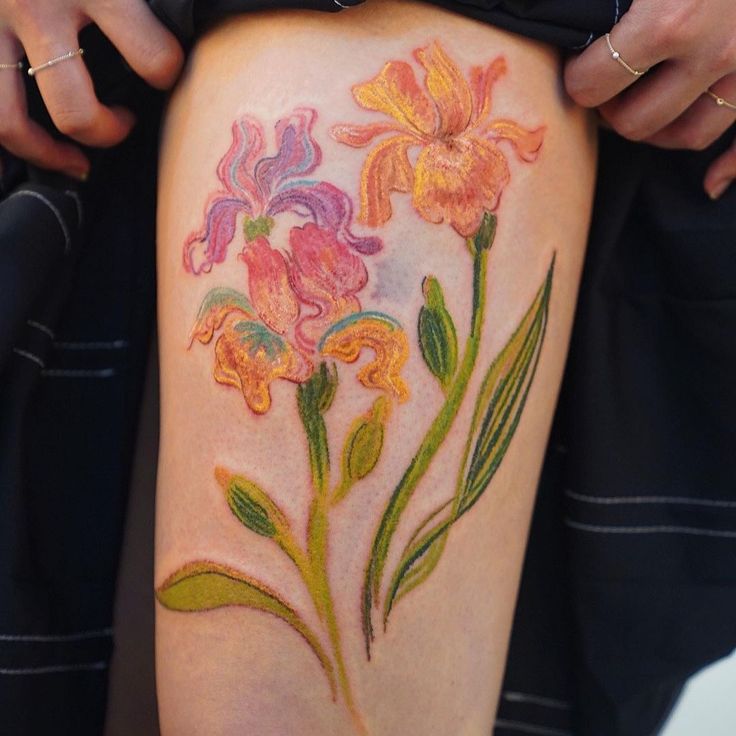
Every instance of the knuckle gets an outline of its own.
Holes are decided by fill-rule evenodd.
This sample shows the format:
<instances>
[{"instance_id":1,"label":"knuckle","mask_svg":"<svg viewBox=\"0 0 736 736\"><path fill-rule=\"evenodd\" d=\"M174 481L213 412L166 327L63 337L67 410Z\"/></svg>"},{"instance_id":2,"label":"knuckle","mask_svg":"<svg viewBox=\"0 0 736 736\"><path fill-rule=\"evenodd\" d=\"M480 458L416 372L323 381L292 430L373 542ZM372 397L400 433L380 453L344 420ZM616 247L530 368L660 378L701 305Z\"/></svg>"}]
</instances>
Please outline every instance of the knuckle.
<instances>
[{"instance_id":1,"label":"knuckle","mask_svg":"<svg viewBox=\"0 0 736 736\"><path fill-rule=\"evenodd\" d=\"M736 39L729 38L724 44L715 49L710 61L708 71L715 73L726 74L732 72L736 67Z\"/></svg>"},{"instance_id":2,"label":"knuckle","mask_svg":"<svg viewBox=\"0 0 736 736\"><path fill-rule=\"evenodd\" d=\"M146 70L146 74L150 82L156 86L165 86L172 83L183 61L183 53L177 44L172 43L163 45L147 50L143 55L143 64Z\"/></svg>"},{"instance_id":3,"label":"knuckle","mask_svg":"<svg viewBox=\"0 0 736 736\"><path fill-rule=\"evenodd\" d=\"M93 109L89 107L83 108L69 108L52 111L52 117L53 121L59 131L67 136L74 137L85 133L89 131L93 128L95 121L95 114Z\"/></svg>"},{"instance_id":4,"label":"knuckle","mask_svg":"<svg viewBox=\"0 0 736 736\"><path fill-rule=\"evenodd\" d=\"M693 40L695 29L693 23L689 21L688 14L690 10L685 3L669 4L667 9L663 11L653 29L652 38L654 45L663 50L667 51L687 45Z\"/></svg>"}]
</instances>

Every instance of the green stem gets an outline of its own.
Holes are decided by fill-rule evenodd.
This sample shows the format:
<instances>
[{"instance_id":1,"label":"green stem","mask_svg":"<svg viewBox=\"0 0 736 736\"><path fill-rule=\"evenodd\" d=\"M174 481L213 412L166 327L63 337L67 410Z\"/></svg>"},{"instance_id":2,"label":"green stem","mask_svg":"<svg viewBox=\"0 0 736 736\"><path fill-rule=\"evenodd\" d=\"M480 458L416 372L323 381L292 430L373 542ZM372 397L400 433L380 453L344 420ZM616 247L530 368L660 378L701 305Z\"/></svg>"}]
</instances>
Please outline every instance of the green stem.
<instances>
[{"instance_id":1,"label":"green stem","mask_svg":"<svg viewBox=\"0 0 736 736\"><path fill-rule=\"evenodd\" d=\"M473 267L473 299L470 330L466 343L463 357L452 383L448 389L445 402L426 434L418 450L392 494L375 535L364 583L362 605L363 627L367 655L370 659L370 645L373 638L372 607L377 602L389 547L401 516L438 449L450 430L465 395L478 355L485 310L488 248L470 249L474 256Z\"/></svg>"},{"instance_id":2,"label":"green stem","mask_svg":"<svg viewBox=\"0 0 736 736\"><path fill-rule=\"evenodd\" d=\"M310 510L309 535L309 555L311 563L311 575L313 583L309 588L316 607L324 621L332 648L337 671L337 680L348 710L353 720L357 733L364 736L368 733L355 702L342 651L342 643L327 571L327 544L329 525L327 513L327 500L324 496L316 494Z\"/></svg>"}]
</instances>

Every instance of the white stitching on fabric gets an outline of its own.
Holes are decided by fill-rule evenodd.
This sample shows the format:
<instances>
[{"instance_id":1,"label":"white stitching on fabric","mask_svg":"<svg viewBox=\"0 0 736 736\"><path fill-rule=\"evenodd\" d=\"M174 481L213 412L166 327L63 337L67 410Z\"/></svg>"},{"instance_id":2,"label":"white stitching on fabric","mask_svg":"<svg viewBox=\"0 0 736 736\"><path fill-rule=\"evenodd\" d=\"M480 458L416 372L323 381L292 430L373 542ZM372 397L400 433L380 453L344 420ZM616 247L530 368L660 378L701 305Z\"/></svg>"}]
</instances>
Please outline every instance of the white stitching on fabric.
<instances>
[{"instance_id":1,"label":"white stitching on fabric","mask_svg":"<svg viewBox=\"0 0 736 736\"><path fill-rule=\"evenodd\" d=\"M74 201L77 209L78 220L78 224L81 228L84 220L83 208L81 199L79 195L76 191L72 190L64 190L64 193L71 197Z\"/></svg>"},{"instance_id":2,"label":"white stitching on fabric","mask_svg":"<svg viewBox=\"0 0 736 736\"><path fill-rule=\"evenodd\" d=\"M74 341L58 341L53 344L55 348L63 350L115 350L127 348L129 345L129 341L122 339L108 341L92 341L88 342Z\"/></svg>"},{"instance_id":3,"label":"white stitching on fabric","mask_svg":"<svg viewBox=\"0 0 736 736\"><path fill-rule=\"evenodd\" d=\"M116 373L115 369L111 368L106 368L97 370L77 369L48 369L41 371L41 375L45 377L56 378L108 378L113 377Z\"/></svg>"},{"instance_id":4,"label":"white stitching on fabric","mask_svg":"<svg viewBox=\"0 0 736 736\"><path fill-rule=\"evenodd\" d=\"M569 702L560 700L559 699L514 691L504 691L502 695L503 699L512 702L528 703L541 706L546 707L564 710L570 709L571 706Z\"/></svg>"},{"instance_id":5,"label":"white stitching on fabric","mask_svg":"<svg viewBox=\"0 0 736 736\"><path fill-rule=\"evenodd\" d=\"M26 195L37 199L45 204L52 212L55 216L59 224L65 239L65 253L69 253L71 246L71 236L61 213L58 209L48 198L37 192L32 190L26 190L23 189L13 192L5 201L12 199L13 197Z\"/></svg>"},{"instance_id":6,"label":"white stitching on fabric","mask_svg":"<svg viewBox=\"0 0 736 736\"><path fill-rule=\"evenodd\" d=\"M96 638L112 637L113 632L113 628L110 627L101 629L81 631L68 634L53 635L39 634L0 634L0 641L13 642L61 642L78 641Z\"/></svg>"},{"instance_id":7,"label":"white stitching on fabric","mask_svg":"<svg viewBox=\"0 0 736 736\"><path fill-rule=\"evenodd\" d=\"M701 499L689 497L665 496L602 496L598 497L579 493L567 489L565 495L575 500L587 503L601 505L651 504L688 505L721 508L736 508L736 501L713 499Z\"/></svg>"},{"instance_id":8,"label":"white stitching on fabric","mask_svg":"<svg viewBox=\"0 0 736 736\"><path fill-rule=\"evenodd\" d=\"M615 7L614 26L619 20L620 8L619 4L619 0L615 0Z\"/></svg>"},{"instance_id":9,"label":"white stitching on fabric","mask_svg":"<svg viewBox=\"0 0 736 736\"><path fill-rule=\"evenodd\" d=\"M28 325L37 329L53 339L55 335L54 331L49 327L41 323L34 320L28 319L27 322Z\"/></svg>"},{"instance_id":10,"label":"white stitching on fabric","mask_svg":"<svg viewBox=\"0 0 736 736\"><path fill-rule=\"evenodd\" d=\"M680 534L692 536L698 536L729 539L736 539L736 530L719 530L695 527L658 525L646 526L593 525L574 521L566 517L564 523L571 528L594 533L609 534Z\"/></svg>"},{"instance_id":11,"label":"white stitching on fabric","mask_svg":"<svg viewBox=\"0 0 736 736\"><path fill-rule=\"evenodd\" d=\"M570 46L571 50L577 50L585 48L590 45L594 37L594 33L591 31L588 36L585 42L579 45L571 47Z\"/></svg>"},{"instance_id":12,"label":"white stitching on fabric","mask_svg":"<svg viewBox=\"0 0 736 736\"><path fill-rule=\"evenodd\" d=\"M42 368L46 367L44 361L38 356L25 350L15 347L17 348L13 348L13 352L33 362Z\"/></svg>"},{"instance_id":13,"label":"white stitching on fabric","mask_svg":"<svg viewBox=\"0 0 736 736\"><path fill-rule=\"evenodd\" d=\"M24 675L53 674L73 671L92 670L104 670L108 668L108 663L105 661L98 661L94 662L65 665L54 665L37 667L21 668L0 668L0 675Z\"/></svg>"},{"instance_id":14,"label":"white stitching on fabric","mask_svg":"<svg viewBox=\"0 0 736 736\"><path fill-rule=\"evenodd\" d=\"M573 736L570 732L560 729L522 722L514 720L496 719L495 726L499 727L531 734L536 734L540 736Z\"/></svg>"}]
</instances>

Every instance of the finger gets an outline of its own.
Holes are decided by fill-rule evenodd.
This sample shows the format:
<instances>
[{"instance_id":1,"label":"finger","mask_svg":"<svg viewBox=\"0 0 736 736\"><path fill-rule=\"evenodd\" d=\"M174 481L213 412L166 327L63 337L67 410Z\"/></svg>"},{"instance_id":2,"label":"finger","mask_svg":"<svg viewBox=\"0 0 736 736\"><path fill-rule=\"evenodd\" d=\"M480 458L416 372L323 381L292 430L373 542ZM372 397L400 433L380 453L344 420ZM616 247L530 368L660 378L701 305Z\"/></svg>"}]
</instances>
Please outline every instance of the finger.
<instances>
[{"instance_id":1,"label":"finger","mask_svg":"<svg viewBox=\"0 0 736 736\"><path fill-rule=\"evenodd\" d=\"M703 150L723 135L724 132L736 122L736 109L724 104L720 105L705 92L676 120L645 141L650 144L663 148L678 149ZM736 72L723 78L709 88L713 93L727 101L732 100L736 101Z\"/></svg>"},{"instance_id":2,"label":"finger","mask_svg":"<svg viewBox=\"0 0 736 736\"><path fill-rule=\"evenodd\" d=\"M40 70L34 77L51 118L59 131L80 142L90 146L107 147L117 144L127 136L135 121L134 116L125 108L103 106L96 97L91 79L81 56L77 55L52 66ZM35 67L78 48L78 38L71 27L62 32L57 23L52 34L46 33L34 34L29 38L22 35L20 39L26 50L30 65Z\"/></svg>"},{"instance_id":3,"label":"finger","mask_svg":"<svg viewBox=\"0 0 736 736\"><path fill-rule=\"evenodd\" d=\"M736 178L736 139L729 149L722 154L711 164L706 173L704 180L704 188L709 197L714 200L719 198L726 191Z\"/></svg>"},{"instance_id":4,"label":"finger","mask_svg":"<svg viewBox=\"0 0 736 736\"><path fill-rule=\"evenodd\" d=\"M0 70L0 145L14 155L36 166L63 172L75 178L82 179L86 178L90 166L87 157L75 146L57 141L39 125L28 118L22 73L11 70ZM0 33L0 62L9 63L22 57L22 50L18 41L7 33Z\"/></svg>"},{"instance_id":5,"label":"finger","mask_svg":"<svg viewBox=\"0 0 736 736\"><path fill-rule=\"evenodd\" d=\"M611 99L643 77L633 74L614 58L604 35L599 38L580 55L572 58L567 62L564 73L564 80L567 91L574 101L585 107L597 107ZM672 49L652 35L652 20L637 12L635 5L610 32L610 42L612 47L631 68L644 72L669 57Z\"/></svg>"},{"instance_id":6,"label":"finger","mask_svg":"<svg viewBox=\"0 0 736 736\"><path fill-rule=\"evenodd\" d=\"M641 141L653 136L680 116L700 97L703 91L714 80L710 79L704 81L699 73L693 72L686 62L668 61L661 65L657 70L634 87L625 91L599 108L601 114L618 133L629 140Z\"/></svg>"},{"instance_id":7,"label":"finger","mask_svg":"<svg viewBox=\"0 0 736 736\"><path fill-rule=\"evenodd\" d=\"M160 89L166 89L172 86L178 77L184 61L183 51L175 36L160 22L146 4L138 0L131 2L100 3L92 2L89 9L90 17L117 48L134 71L151 85Z\"/></svg>"}]
</instances>

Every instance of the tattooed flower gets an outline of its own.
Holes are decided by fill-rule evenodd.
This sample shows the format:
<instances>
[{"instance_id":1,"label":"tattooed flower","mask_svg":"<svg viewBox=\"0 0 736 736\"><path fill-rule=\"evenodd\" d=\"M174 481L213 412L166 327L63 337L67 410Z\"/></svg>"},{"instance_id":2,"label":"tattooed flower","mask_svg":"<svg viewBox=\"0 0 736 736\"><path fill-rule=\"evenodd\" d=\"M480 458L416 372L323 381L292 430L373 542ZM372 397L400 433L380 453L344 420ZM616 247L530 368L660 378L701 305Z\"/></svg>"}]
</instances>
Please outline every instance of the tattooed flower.
<instances>
[{"instance_id":1,"label":"tattooed flower","mask_svg":"<svg viewBox=\"0 0 736 736\"><path fill-rule=\"evenodd\" d=\"M291 116L279 120L276 126L277 153L273 156L265 156L264 131L258 122L246 116L233 123L231 147L217 166L217 174L223 188L210 197L205 209L205 222L202 229L191 234L185 244L183 256L185 269L195 274L209 271L214 263L225 261L228 247L235 237L238 217L243 217L243 233L246 243L271 232L276 214L290 212L310 220L319 226L333 231L341 243L363 254L375 254L383 245L378 237L357 237L350 229L353 217L352 204L346 193L328 182L308 179L321 162L321 150L311 133L317 115L315 109L296 109Z\"/></svg>"},{"instance_id":2,"label":"tattooed flower","mask_svg":"<svg viewBox=\"0 0 736 736\"><path fill-rule=\"evenodd\" d=\"M543 142L544 127L528 131L510 119L490 119L492 86L506 71L505 62L501 56L485 67L472 67L468 82L438 42L414 52L415 60L425 69L424 90L417 82L413 68L404 61L389 61L375 78L352 89L355 100L365 109L385 114L393 120L362 125L341 124L333 127L331 133L335 139L353 147L365 147L379 136L390 133L368 153L361 175L361 201L359 221L371 226L383 225L391 216L391 191L412 192L413 206L425 220L434 223L449 222L460 235L468 238L477 230L484 211L497 208L501 194L510 177L508 163L498 142L509 141L521 161L534 161ZM408 151L414 147L420 147L416 163L410 162Z\"/></svg>"},{"instance_id":3,"label":"tattooed flower","mask_svg":"<svg viewBox=\"0 0 736 736\"><path fill-rule=\"evenodd\" d=\"M332 357L349 363L356 362L363 347L372 349L376 358L360 370L357 376L366 387L380 389L404 401L409 393L399 373L408 355L408 340L399 325L388 316L371 312L362 312L357 294L367 283L367 272L362 259L341 242L334 231L308 223L290 230L290 252L284 253L272 247L265 236L258 236L246 245L241 257L248 266L248 297L230 288L213 289L204 299L190 338L207 345L216 333L214 378L219 383L236 387L241 391L249 408L257 414L265 413L271 406L270 383L278 378L304 384L314 372L316 363L323 357Z\"/></svg>"}]
</instances>

